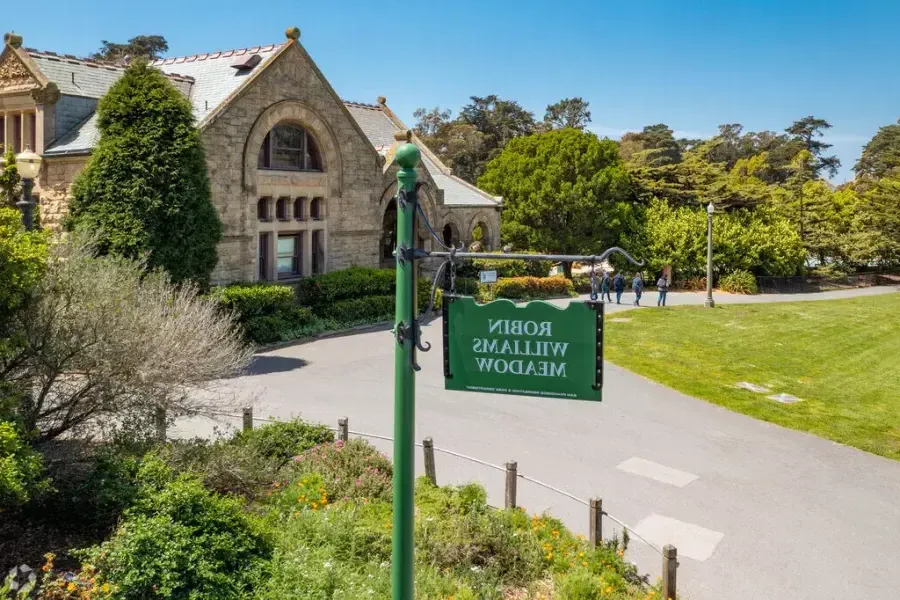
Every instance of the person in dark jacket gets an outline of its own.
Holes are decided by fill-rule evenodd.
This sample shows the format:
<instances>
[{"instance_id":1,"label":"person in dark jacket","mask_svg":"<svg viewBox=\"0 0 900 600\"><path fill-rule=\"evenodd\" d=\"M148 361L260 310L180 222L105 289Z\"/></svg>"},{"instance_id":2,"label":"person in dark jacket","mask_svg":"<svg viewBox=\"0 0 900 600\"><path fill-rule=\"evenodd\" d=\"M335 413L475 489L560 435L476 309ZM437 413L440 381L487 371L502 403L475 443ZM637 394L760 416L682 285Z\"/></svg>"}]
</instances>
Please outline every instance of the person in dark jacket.
<instances>
[{"instance_id":1,"label":"person in dark jacket","mask_svg":"<svg viewBox=\"0 0 900 600\"><path fill-rule=\"evenodd\" d=\"M590 296L591 301L596 301L598 298L598 292L597 294L599 282L596 274L592 271L590 275L590 285L591 289Z\"/></svg>"},{"instance_id":2,"label":"person in dark jacket","mask_svg":"<svg viewBox=\"0 0 900 600\"><path fill-rule=\"evenodd\" d=\"M625 280L624 276L619 272L613 279L613 287L616 293L616 303L619 304L621 303L621 297L624 291L625 287Z\"/></svg>"},{"instance_id":3,"label":"person in dark jacket","mask_svg":"<svg viewBox=\"0 0 900 600\"><path fill-rule=\"evenodd\" d=\"M641 274L637 273L633 279L632 284L632 289L635 295L634 306L640 306L639 303L642 295L644 284Z\"/></svg>"},{"instance_id":4,"label":"person in dark jacket","mask_svg":"<svg viewBox=\"0 0 900 600\"><path fill-rule=\"evenodd\" d=\"M601 301L604 301L604 296L609 302L613 302L610 293L611 279L608 273L604 271L602 275L601 284L601 292L600 297Z\"/></svg>"},{"instance_id":5,"label":"person in dark jacket","mask_svg":"<svg viewBox=\"0 0 900 600\"><path fill-rule=\"evenodd\" d=\"M657 283L657 287L659 295L658 300L658 306L666 307L666 297L668 290L668 283L667 278L662 274Z\"/></svg>"}]
</instances>

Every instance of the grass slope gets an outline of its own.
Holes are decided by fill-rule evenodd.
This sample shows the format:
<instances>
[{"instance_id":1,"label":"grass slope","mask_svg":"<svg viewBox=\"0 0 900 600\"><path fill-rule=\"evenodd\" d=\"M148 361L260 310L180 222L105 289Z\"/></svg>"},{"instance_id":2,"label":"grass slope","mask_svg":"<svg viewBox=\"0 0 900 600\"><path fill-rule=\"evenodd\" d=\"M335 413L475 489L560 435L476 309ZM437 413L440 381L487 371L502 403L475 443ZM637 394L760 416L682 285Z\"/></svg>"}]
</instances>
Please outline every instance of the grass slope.
<instances>
[{"instance_id":1,"label":"grass slope","mask_svg":"<svg viewBox=\"0 0 900 600\"><path fill-rule=\"evenodd\" d=\"M811 433L894 459L900 459L900 393L896 379L900 371L900 294L843 300L751 305L724 305L711 310L699 306L629 311L630 322L607 322L605 357L612 362L682 392L770 422ZM762 395L733 387L740 380L765 385L775 393L784 392L803 398L804 402L784 406Z\"/></svg>"}]
</instances>

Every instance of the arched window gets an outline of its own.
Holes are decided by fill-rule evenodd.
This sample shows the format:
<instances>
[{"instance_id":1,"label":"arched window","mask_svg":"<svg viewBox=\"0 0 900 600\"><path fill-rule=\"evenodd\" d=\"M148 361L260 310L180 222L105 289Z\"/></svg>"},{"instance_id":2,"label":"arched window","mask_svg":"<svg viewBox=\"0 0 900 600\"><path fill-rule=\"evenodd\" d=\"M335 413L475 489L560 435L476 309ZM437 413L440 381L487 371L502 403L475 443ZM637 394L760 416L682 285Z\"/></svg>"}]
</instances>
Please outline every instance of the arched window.
<instances>
[{"instance_id":1,"label":"arched window","mask_svg":"<svg viewBox=\"0 0 900 600\"><path fill-rule=\"evenodd\" d=\"M277 125L267 134L259 151L258 168L279 170L308 171L322 171L322 166L319 151L314 139L306 130L298 126L286 123Z\"/></svg>"}]
</instances>

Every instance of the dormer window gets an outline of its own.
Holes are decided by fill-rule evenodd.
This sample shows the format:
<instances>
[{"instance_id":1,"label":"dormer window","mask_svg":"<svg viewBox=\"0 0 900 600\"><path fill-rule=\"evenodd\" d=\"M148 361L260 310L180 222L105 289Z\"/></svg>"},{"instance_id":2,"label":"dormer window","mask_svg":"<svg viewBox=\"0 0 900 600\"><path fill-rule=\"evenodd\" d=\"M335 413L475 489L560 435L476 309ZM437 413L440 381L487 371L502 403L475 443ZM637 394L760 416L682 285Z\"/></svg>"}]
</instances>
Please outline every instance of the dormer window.
<instances>
[{"instance_id":1,"label":"dormer window","mask_svg":"<svg viewBox=\"0 0 900 600\"><path fill-rule=\"evenodd\" d=\"M239 72L251 70L261 62L261 57L257 54L251 54L243 57L230 66Z\"/></svg>"},{"instance_id":2,"label":"dormer window","mask_svg":"<svg viewBox=\"0 0 900 600\"><path fill-rule=\"evenodd\" d=\"M307 131L300 127L292 124L281 124L273 128L266 136L259 151L258 168L268 169L296 171L322 171L319 151L313 138Z\"/></svg>"}]
</instances>

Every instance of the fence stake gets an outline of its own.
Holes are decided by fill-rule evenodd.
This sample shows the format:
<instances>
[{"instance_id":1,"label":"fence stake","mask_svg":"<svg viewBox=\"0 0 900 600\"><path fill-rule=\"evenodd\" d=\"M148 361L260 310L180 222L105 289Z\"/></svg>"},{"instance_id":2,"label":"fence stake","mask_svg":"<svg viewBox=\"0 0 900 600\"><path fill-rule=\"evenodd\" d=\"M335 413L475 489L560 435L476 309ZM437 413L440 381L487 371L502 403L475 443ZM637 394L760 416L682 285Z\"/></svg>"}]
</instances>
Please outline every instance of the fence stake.
<instances>
[{"instance_id":1,"label":"fence stake","mask_svg":"<svg viewBox=\"0 0 900 600\"><path fill-rule=\"evenodd\" d=\"M347 442L349 438L348 418L344 417L345 418L339 418L338 423L338 439L343 442Z\"/></svg>"},{"instance_id":2,"label":"fence stake","mask_svg":"<svg viewBox=\"0 0 900 600\"><path fill-rule=\"evenodd\" d=\"M591 498L589 507L590 544L594 547L599 547L602 543L602 498Z\"/></svg>"},{"instance_id":3,"label":"fence stake","mask_svg":"<svg viewBox=\"0 0 900 600\"><path fill-rule=\"evenodd\" d=\"M432 437L426 437L423 441L424 463L426 475L433 485L437 486L436 477L436 469L433 442Z\"/></svg>"},{"instance_id":4,"label":"fence stake","mask_svg":"<svg viewBox=\"0 0 900 600\"><path fill-rule=\"evenodd\" d=\"M248 407L243 409L243 431L247 432L253 430L253 414L252 407Z\"/></svg>"},{"instance_id":5,"label":"fence stake","mask_svg":"<svg viewBox=\"0 0 900 600\"><path fill-rule=\"evenodd\" d=\"M677 548L671 545L666 545L663 549L662 578L662 584L663 600L675 600L676 596L676 585L677 557Z\"/></svg>"},{"instance_id":6,"label":"fence stake","mask_svg":"<svg viewBox=\"0 0 900 600\"><path fill-rule=\"evenodd\" d=\"M516 508L516 502L517 470L517 461L511 461L506 463L505 464L506 471L505 494L505 508Z\"/></svg>"},{"instance_id":7,"label":"fence stake","mask_svg":"<svg viewBox=\"0 0 900 600\"><path fill-rule=\"evenodd\" d=\"M166 411L164 407L158 406L155 410L155 423L157 440L164 444L166 441Z\"/></svg>"}]
</instances>

